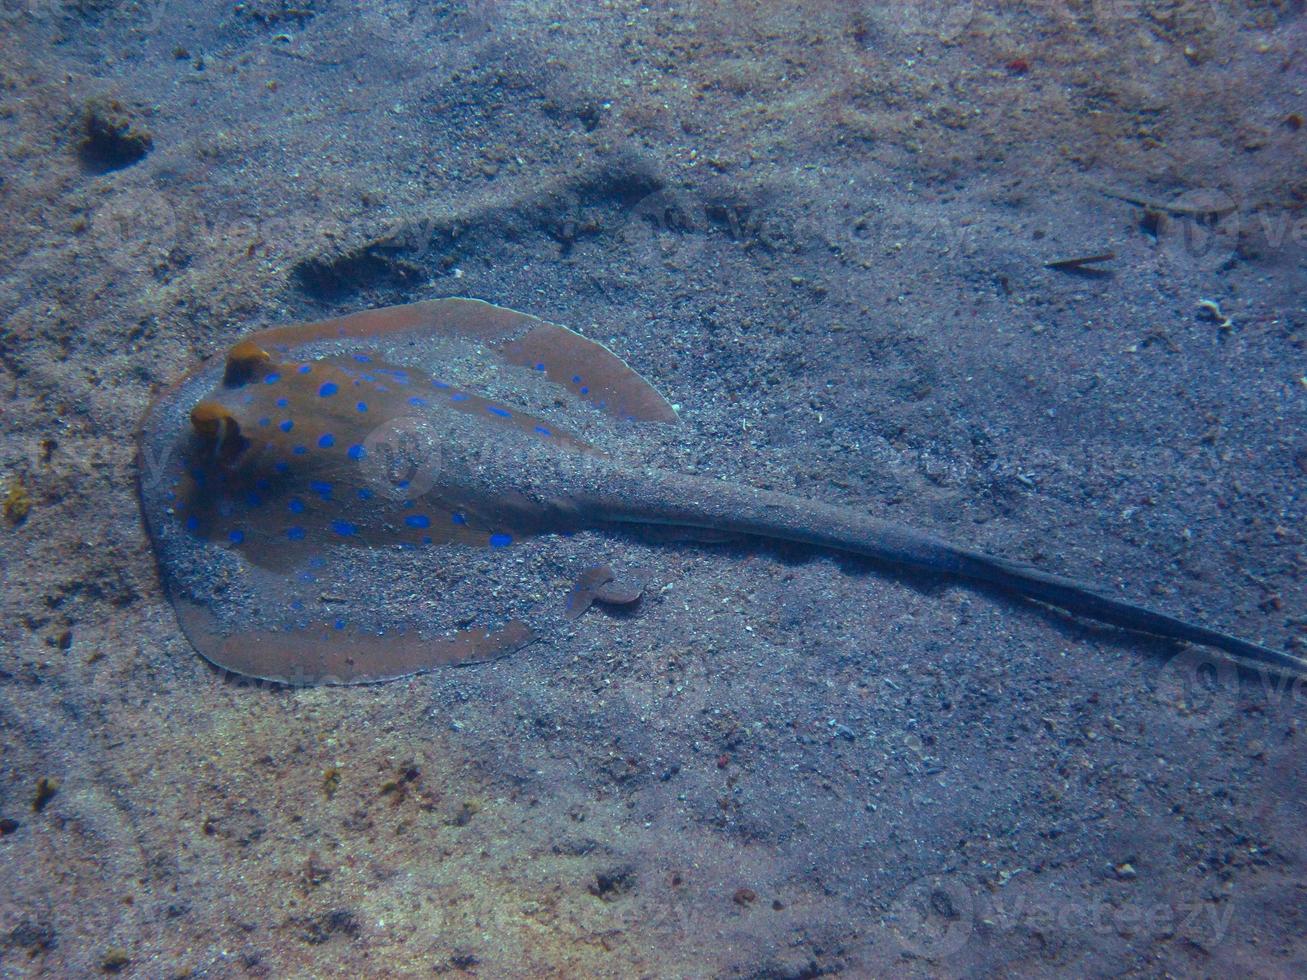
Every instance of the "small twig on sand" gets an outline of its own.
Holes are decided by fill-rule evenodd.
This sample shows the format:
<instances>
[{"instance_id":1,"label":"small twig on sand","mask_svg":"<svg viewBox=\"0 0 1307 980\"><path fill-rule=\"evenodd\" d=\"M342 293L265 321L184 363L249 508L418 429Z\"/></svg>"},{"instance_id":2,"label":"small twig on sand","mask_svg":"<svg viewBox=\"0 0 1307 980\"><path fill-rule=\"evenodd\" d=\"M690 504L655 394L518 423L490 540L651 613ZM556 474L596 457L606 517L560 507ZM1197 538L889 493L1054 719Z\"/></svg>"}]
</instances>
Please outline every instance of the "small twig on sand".
<instances>
[{"instance_id":1,"label":"small twig on sand","mask_svg":"<svg viewBox=\"0 0 1307 980\"><path fill-rule=\"evenodd\" d=\"M1155 201L1131 192L1119 191L1103 187L1093 188L1103 195L1142 207L1149 211L1166 213L1177 216L1200 217L1219 217L1237 210L1237 205L1228 199L1219 203L1204 204L1198 203L1179 203L1169 204Z\"/></svg>"},{"instance_id":2,"label":"small twig on sand","mask_svg":"<svg viewBox=\"0 0 1307 980\"><path fill-rule=\"evenodd\" d=\"M1081 271L1104 272L1100 269L1086 269L1085 267L1094 265L1114 259L1116 255L1115 251L1106 252L1049 261L1044 263L1044 268L1062 271Z\"/></svg>"}]
</instances>

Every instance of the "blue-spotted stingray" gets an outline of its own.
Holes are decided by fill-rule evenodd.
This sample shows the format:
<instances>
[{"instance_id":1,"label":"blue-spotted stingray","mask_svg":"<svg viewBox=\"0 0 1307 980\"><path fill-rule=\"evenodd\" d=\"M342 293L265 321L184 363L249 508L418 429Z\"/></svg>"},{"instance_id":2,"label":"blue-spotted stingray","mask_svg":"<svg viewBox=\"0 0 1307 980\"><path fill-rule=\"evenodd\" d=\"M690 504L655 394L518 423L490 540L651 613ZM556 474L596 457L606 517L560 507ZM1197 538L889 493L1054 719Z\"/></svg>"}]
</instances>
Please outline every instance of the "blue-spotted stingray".
<instances>
[{"instance_id":1,"label":"blue-spotted stingray","mask_svg":"<svg viewBox=\"0 0 1307 980\"><path fill-rule=\"evenodd\" d=\"M564 617L575 617L593 601L632 602L641 590L576 550L577 532L670 527L692 535L781 540L989 585L1112 626L1198 644L1284 672L1306 673L1306 660L1114 598L1087 585L837 506L623 461L623 441L637 426L677 424L676 412L658 391L607 348L563 326L473 299L442 299L256 332L200 366L154 401L140 435L140 497L164 584L187 638L208 661L242 675L295 684L375 682L447 665L488 660L517 650Z\"/></svg>"}]
</instances>

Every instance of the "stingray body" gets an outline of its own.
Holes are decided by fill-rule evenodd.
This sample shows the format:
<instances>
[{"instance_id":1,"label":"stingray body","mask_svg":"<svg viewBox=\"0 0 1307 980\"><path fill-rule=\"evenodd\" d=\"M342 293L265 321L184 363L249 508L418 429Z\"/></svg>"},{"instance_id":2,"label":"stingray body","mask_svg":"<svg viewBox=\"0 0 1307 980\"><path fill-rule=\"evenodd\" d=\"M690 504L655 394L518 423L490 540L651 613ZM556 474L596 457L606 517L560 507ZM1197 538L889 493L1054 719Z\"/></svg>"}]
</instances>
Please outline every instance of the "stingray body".
<instances>
[{"instance_id":1,"label":"stingray body","mask_svg":"<svg viewBox=\"0 0 1307 980\"><path fill-rule=\"evenodd\" d=\"M561 326L475 300L443 299L255 333L189 374L152 405L140 434L140 500L167 591L191 644L212 662L243 675L299 684L376 682L448 664L484 661L519 649L560 616L576 616L595 598L629 602L639 594L588 559L572 532L636 525L663 526L790 541L982 582L1109 624L1209 646L1236 657L1300 674L1307 667L1296 657L1128 603L1073 581L838 507L780 494L628 464L619 455L634 426L675 423L675 411L651 385L603 346ZM565 601L554 587L562 575L577 579Z\"/></svg>"}]
</instances>

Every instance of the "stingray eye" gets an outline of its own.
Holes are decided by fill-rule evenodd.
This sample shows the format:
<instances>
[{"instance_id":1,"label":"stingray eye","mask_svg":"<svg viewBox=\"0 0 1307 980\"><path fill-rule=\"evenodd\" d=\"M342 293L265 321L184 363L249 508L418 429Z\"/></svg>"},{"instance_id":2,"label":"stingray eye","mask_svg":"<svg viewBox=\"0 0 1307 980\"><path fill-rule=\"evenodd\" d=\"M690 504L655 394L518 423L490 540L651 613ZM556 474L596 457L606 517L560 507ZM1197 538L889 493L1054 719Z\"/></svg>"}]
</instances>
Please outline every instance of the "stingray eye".
<instances>
[{"instance_id":1,"label":"stingray eye","mask_svg":"<svg viewBox=\"0 0 1307 980\"><path fill-rule=\"evenodd\" d=\"M227 387L238 387L263 374L270 368L271 360L269 353L251 341L242 341L231 348L228 353L223 383Z\"/></svg>"},{"instance_id":2,"label":"stingray eye","mask_svg":"<svg viewBox=\"0 0 1307 980\"><path fill-rule=\"evenodd\" d=\"M194 430L212 451L214 455L226 460L230 460L240 453L250 442L241 433L239 423L226 407L218 403L210 401L201 401L191 410L190 419Z\"/></svg>"},{"instance_id":3,"label":"stingray eye","mask_svg":"<svg viewBox=\"0 0 1307 980\"><path fill-rule=\"evenodd\" d=\"M238 431L239 425L226 407L213 401L201 401L195 405L190 414L191 423L197 434L206 440L221 441L225 429L233 427Z\"/></svg>"}]
</instances>

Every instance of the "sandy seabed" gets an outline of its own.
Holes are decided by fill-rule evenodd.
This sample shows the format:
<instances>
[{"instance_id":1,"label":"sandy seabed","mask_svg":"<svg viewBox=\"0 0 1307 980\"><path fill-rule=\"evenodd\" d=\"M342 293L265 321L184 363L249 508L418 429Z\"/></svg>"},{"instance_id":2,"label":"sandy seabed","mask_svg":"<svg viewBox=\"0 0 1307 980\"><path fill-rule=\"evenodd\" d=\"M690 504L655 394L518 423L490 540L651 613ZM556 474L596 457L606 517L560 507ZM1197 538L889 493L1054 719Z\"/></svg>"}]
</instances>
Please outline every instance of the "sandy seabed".
<instances>
[{"instance_id":1,"label":"sandy seabed","mask_svg":"<svg viewBox=\"0 0 1307 980\"><path fill-rule=\"evenodd\" d=\"M1301 2L810 3L176 2L0 1L0 474L6 497L0 537L0 972L5 976L537 976L806 978L827 975L1304 975L1304 689L1226 668L1206 675L1172 645L1091 626L983 591L791 549L611 542L614 561L642 566L651 588L634 615L587 614L568 631L499 662L360 689L259 688L216 672L189 648L162 593L135 497L134 431L154 392L200 359L256 328L443 295L477 296L571 325L611 346L678 404L685 425L660 451L665 465L851 505L1108 587L1177 614L1302 653L1307 643L1307 306L1307 22ZM1111 252L1099 272L1048 269L1045 262Z\"/></svg>"}]
</instances>

